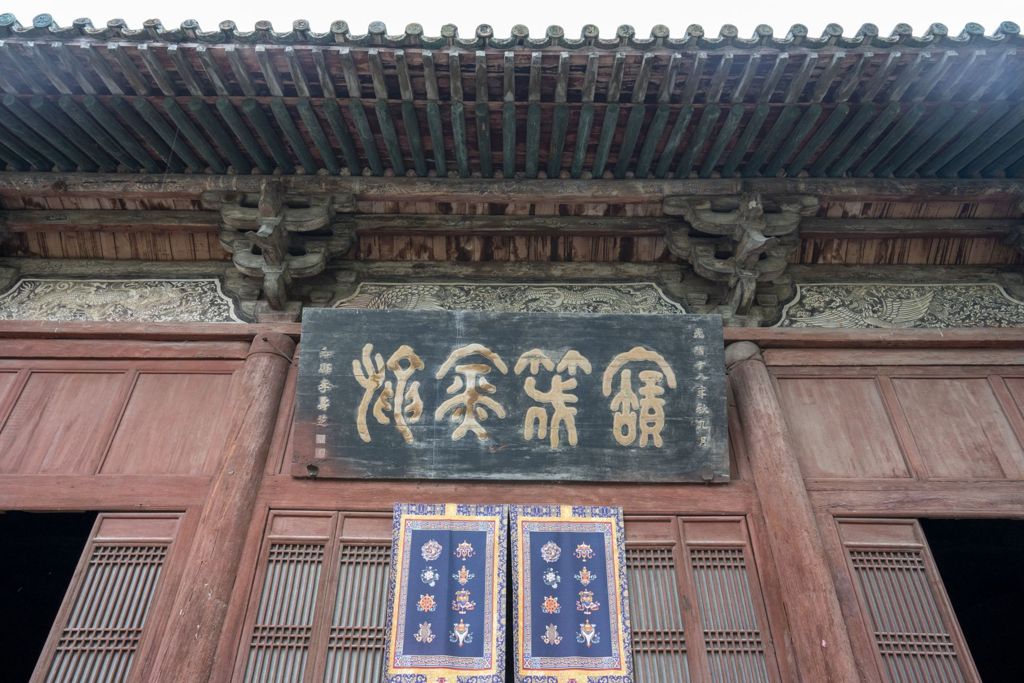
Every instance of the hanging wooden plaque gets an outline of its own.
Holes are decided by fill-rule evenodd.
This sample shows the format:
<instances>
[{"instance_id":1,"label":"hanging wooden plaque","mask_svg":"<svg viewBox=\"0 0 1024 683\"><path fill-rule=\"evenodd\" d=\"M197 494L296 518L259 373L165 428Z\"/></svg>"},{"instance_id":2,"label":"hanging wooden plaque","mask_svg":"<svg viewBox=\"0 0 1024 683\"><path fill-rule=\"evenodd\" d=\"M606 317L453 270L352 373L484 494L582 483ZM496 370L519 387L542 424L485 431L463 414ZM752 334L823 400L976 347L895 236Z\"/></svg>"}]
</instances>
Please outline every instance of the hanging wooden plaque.
<instances>
[{"instance_id":1,"label":"hanging wooden plaque","mask_svg":"<svg viewBox=\"0 0 1024 683\"><path fill-rule=\"evenodd\" d=\"M304 314L295 418L293 475L356 478L477 479L678 482L720 482L728 480L725 385L721 320L717 316L387 311L308 309Z\"/></svg>"}]
</instances>

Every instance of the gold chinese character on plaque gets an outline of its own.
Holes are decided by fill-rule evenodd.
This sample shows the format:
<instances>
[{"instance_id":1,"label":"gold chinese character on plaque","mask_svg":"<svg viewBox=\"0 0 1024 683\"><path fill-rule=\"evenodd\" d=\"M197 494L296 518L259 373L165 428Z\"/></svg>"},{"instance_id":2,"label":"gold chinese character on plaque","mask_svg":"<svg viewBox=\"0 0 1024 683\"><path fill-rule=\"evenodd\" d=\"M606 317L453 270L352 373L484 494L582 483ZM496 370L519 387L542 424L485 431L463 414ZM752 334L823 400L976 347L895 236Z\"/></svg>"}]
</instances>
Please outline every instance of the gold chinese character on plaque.
<instances>
[{"instance_id":1,"label":"gold chinese character on plaque","mask_svg":"<svg viewBox=\"0 0 1024 683\"><path fill-rule=\"evenodd\" d=\"M623 446L630 446L637 442L639 447L646 447L650 441L656 447L663 446L662 431L665 425L665 401L662 397L665 392L664 383L673 390L677 386L674 372L661 353L638 346L614 356L602 375L602 392L605 397L612 396L613 382L618 376L618 389L609 404L613 413L613 436L617 443ZM653 364L656 369L643 369L638 372L639 386L634 392L631 368L627 367L631 363Z\"/></svg>"},{"instance_id":2,"label":"gold chinese character on plaque","mask_svg":"<svg viewBox=\"0 0 1024 683\"><path fill-rule=\"evenodd\" d=\"M458 424L451 435L454 442L461 439L469 432L473 432L480 441L488 439L488 433L481 423L492 413L499 418L504 418L506 414L504 407L491 396L497 389L486 377L494 368L507 375L508 368L500 356L481 344L470 344L454 350L436 372L435 377L440 380L453 369L456 373L446 391L451 396L437 407L434 417L438 422L450 413L450 421ZM473 356L480 356L484 361L459 363Z\"/></svg>"},{"instance_id":3,"label":"gold chinese character on plaque","mask_svg":"<svg viewBox=\"0 0 1024 683\"><path fill-rule=\"evenodd\" d=\"M526 378L523 385L525 393L536 402L551 406L553 413L549 421L547 408L543 406L533 406L528 409L524 419L523 430L524 440L529 441L535 437L542 440L550 430L550 447L557 448L560 444L561 432L564 427L569 444L575 446L579 442L575 421L577 409L567 404L575 403L579 400L571 391L577 387L577 381L574 377L578 370L590 375L592 368L591 363L576 350L567 350L557 365L545 352L539 349L531 349L520 356L513 370L518 375L529 369L530 376ZM549 389L544 391L537 388L535 376L542 370L557 372L552 376ZM568 380L563 375L565 371L571 376Z\"/></svg>"},{"instance_id":4,"label":"gold chinese character on plaque","mask_svg":"<svg viewBox=\"0 0 1024 683\"><path fill-rule=\"evenodd\" d=\"M416 371L424 368L424 363L409 345L402 345L390 356L386 363L380 353L373 354L373 345L368 343L363 346L361 359L352 360L353 375L365 392L357 408L356 421L357 431L362 441L369 443L371 439L367 423L372 401L372 415L380 425L391 424L391 413L394 419L395 427L406 443L412 443L413 435L408 425L417 423L422 414L423 406L419 391L419 381L408 381ZM395 382L386 378L388 370L394 375Z\"/></svg>"}]
</instances>

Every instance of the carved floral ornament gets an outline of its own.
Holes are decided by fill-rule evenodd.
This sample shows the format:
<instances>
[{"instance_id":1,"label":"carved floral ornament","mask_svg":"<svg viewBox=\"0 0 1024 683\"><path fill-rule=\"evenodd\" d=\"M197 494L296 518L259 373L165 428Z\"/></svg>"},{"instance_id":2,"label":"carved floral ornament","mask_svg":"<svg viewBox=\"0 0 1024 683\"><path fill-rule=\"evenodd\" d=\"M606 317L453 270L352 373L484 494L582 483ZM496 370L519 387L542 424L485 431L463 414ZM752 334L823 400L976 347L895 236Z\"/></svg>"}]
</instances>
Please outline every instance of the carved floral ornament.
<instances>
[{"instance_id":1,"label":"carved floral ornament","mask_svg":"<svg viewBox=\"0 0 1024 683\"><path fill-rule=\"evenodd\" d=\"M646 282L622 283L464 283L362 282L352 295L335 303L334 308L393 310L456 310L510 312L538 312L609 313L623 312L640 313L686 313L683 307L666 296L657 284Z\"/></svg>"},{"instance_id":2,"label":"carved floral ornament","mask_svg":"<svg viewBox=\"0 0 1024 683\"><path fill-rule=\"evenodd\" d=\"M796 297L784 309L777 327L824 328L963 328L1024 326L1024 302L1012 298L1001 285L987 283L961 284L873 284L838 283L834 284L798 284Z\"/></svg>"}]
</instances>

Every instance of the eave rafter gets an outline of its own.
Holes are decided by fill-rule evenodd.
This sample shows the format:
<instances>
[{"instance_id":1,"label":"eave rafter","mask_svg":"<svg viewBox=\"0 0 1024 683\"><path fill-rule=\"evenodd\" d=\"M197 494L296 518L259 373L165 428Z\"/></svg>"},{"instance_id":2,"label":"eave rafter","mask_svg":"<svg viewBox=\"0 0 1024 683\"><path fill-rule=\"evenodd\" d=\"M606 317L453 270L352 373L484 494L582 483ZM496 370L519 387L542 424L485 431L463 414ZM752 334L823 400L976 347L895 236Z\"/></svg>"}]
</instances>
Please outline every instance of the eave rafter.
<instances>
[{"instance_id":1,"label":"eave rafter","mask_svg":"<svg viewBox=\"0 0 1024 683\"><path fill-rule=\"evenodd\" d=\"M606 40L591 26L576 40L557 27L534 39L523 26L501 39L484 25L469 39L450 26L432 39L414 24L397 37L377 23L364 35L354 35L342 21L323 34L298 21L288 32L275 32L267 21L244 33L229 21L210 32L189 21L172 30L152 21L136 31L115 20L98 29L85 19L63 28L43 14L27 27L6 14L0 17L1 163L14 170L223 174L302 174L482 178L576 178L937 177L1018 178L1024 171L1024 53L1017 25L1006 22L991 37L975 24L955 36L939 24L917 37L903 24L887 37L869 24L850 37L833 25L818 39L798 25L778 39L767 26L744 40L729 26L714 38L695 26L676 38L662 26L643 39L627 26Z\"/></svg>"}]
</instances>

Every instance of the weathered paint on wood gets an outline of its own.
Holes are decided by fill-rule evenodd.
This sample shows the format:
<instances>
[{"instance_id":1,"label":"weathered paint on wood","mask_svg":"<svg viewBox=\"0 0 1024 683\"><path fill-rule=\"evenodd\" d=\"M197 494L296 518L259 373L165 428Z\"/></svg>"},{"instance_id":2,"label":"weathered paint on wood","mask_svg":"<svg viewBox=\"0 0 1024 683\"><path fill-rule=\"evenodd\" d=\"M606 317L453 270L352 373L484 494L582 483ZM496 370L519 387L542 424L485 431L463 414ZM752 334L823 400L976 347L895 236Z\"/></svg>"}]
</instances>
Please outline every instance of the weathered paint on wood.
<instances>
[{"instance_id":1,"label":"weathered paint on wood","mask_svg":"<svg viewBox=\"0 0 1024 683\"><path fill-rule=\"evenodd\" d=\"M717 316L511 314L307 309L296 404L295 475L358 478L492 479L606 481L727 481L728 473L721 322Z\"/></svg>"}]
</instances>

